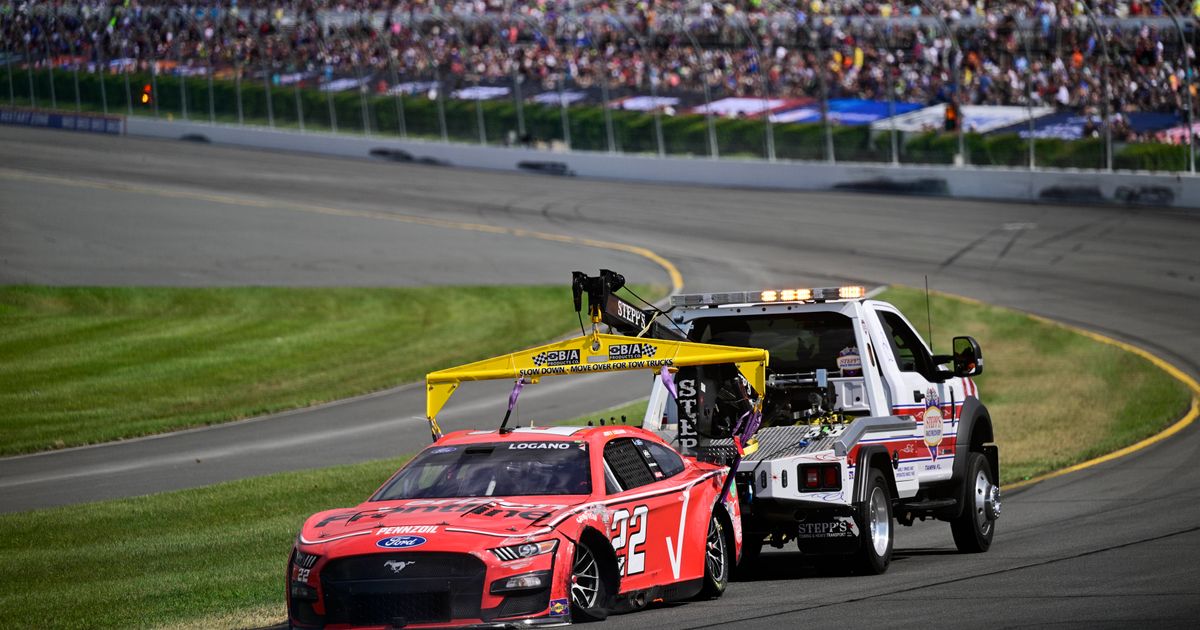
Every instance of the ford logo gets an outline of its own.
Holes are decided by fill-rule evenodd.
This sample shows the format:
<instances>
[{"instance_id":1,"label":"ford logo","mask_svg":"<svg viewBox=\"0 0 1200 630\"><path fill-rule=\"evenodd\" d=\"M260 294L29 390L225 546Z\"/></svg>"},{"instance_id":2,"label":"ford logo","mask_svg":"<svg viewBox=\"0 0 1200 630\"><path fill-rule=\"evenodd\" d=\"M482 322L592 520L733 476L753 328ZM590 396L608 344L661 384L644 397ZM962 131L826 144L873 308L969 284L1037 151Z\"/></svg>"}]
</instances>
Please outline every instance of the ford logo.
<instances>
[{"instance_id":1,"label":"ford logo","mask_svg":"<svg viewBox=\"0 0 1200 630\"><path fill-rule=\"evenodd\" d=\"M419 536L395 536L387 538L381 539L376 542L378 547L392 549L409 548L419 546L427 542L426 538Z\"/></svg>"}]
</instances>

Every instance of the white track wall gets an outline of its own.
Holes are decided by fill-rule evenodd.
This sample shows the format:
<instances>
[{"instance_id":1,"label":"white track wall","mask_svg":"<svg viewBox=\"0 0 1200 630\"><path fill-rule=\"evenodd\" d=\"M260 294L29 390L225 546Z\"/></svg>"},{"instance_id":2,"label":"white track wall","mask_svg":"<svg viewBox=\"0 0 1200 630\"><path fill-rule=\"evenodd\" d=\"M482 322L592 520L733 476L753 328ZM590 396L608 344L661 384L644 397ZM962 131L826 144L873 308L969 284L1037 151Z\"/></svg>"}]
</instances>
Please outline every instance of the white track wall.
<instances>
[{"instance_id":1,"label":"white track wall","mask_svg":"<svg viewBox=\"0 0 1200 630\"><path fill-rule=\"evenodd\" d=\"M795 190L839 190L1058 203L1105 203L1200 209L1200 178L1181 174L1060 170L1033 171L1016 169L933 166L893 166L874 164L801 162L642 156L584 152L568 152L403 140L392 137L372 137L274 130L265 128L178 122L132 117L125 122L128 134L173 139L186 139L275 150L364 158L379 158L494 170L634 181Z\"/></svg>"}]
</instances>

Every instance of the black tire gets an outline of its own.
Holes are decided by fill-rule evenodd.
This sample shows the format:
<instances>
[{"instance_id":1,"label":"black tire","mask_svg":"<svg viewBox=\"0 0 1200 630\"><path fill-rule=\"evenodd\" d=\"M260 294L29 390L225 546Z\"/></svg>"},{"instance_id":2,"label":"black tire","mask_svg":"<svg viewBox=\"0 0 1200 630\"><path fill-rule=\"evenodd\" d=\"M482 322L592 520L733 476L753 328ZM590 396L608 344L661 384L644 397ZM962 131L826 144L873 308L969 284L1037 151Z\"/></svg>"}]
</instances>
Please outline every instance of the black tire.
<instances>
[{"instance_id":1,"label":"black tire","mask_svg":"<svg viewBox=\"0 0 1200 630\"><path fill-rule=\"evenodd\" d=\"M702 588L698 595L699 599L712 599L719 598L727 588L733 567L734 553L728 534L719 513L714 510L710 519L705 548L705 571Z\"/></svg>"},{"instance_id":2,"label":"black tire","mask_svg":"<svg viewBox=\"0 0 1200 630\"><path fill-rule=\"evenodd\" d=\"M995 532L995 521L999 514L999 488L986 458L979 452L970 452L967 456L966 475L963 481L963 508L961 514L951 521L951 529L956 546L961 553L981 553L989 550Z\"/></svg>"},{"instance_id":3,"label":"black tire","mask_svg":"<svg viewBox=\"0 0 1200 630\"><path fill-rule=\"evenodd\" d=\"M855 568L858 573L872 575L883 574L888 568L893 553L894 529L892 509L892 497L884 474L876 468L869 469L863 501L858 506L858 522L860 529L860 540L859 549L855 555Z\"/></svg>"},{"instance_id":4,"label":"black tire","mask_svg":"<svg viewBox=\"0 0 1200 630\"><path fill-rule=\"evenodd\" d=\"M572 621L580 622L605 620L608 616L609 586L600 558L584 541L577 543L572 564L572 571L568 578L567 588L569 596Z\"/></svg>"}]
</instances>

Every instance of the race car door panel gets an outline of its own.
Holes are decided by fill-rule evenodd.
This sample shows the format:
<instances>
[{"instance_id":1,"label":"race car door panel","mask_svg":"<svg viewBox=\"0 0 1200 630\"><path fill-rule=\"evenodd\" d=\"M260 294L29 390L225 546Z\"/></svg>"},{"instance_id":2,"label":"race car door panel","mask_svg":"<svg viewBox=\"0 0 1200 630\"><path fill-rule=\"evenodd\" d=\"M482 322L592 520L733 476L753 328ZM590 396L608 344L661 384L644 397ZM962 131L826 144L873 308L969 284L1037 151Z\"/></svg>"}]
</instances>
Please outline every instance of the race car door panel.
<instances>
[{"instance_id":1,"label":"race car door panel","mask_svg":"<svg viewBox=\"0 0 1200 630\"><path fill-rule=\"evenodd\" d=\"M619 485L608 500L611 519L608 533L618 560L618 572L622 576L621 592L630 592L683 579L684 536L680 535L687 529L683 523L691 490L680 487L682 465L677 469L665 471L650 449L650 442L635 438L616 438L607 443L604 450L604 461Z\"/></svg>"}]
</instances>

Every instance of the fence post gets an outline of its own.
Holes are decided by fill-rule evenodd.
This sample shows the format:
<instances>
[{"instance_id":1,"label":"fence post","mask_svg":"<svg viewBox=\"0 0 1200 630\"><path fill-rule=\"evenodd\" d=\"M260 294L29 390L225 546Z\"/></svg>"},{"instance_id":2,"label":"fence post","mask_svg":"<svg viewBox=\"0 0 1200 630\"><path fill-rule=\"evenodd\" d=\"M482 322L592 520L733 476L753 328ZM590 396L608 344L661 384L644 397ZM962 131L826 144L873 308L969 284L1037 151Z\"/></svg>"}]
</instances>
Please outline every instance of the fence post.
<instances>
[{"instance_id":1,"label":"fence post","mask_svg":"<svg viewBox=\"0 0 1200 630\"><path fill-rule=\"evenodd\" d=\"M571 150L572 143L570 131L569 116L568 107L565 96L565 83L567 64L563 62L559 78L558 94L559 98L561 119L563 131L564 143L568 151Z\"/></svg>"},{"instance_id":2,"label":"fence post","mask_svg":"<svg viewBox=\"0 0 1200 630\"><path fill-rule=\"evenodd\" d=\"M609 79L606 67L602 73L603 79L601 86L602 105L605 123L607 145L609 153L616 153L615 135L609 94Z\"/></svg>"},{"instance_id":3,"label":"fence post","mask_svg":"<svg viewBox=\"0 0 1200 630\"><path fill-rule=\"evenodd\" d=\"M10 106L15 106L15 91L12 72L12 52L7 45L5 48L5 56L8 88L10 99Z\"/></svg>"},{"instance_id":4,"label":"fence post","mask_svg":"<svg viewBox=\"0 0 1200 630\"><path fill-rule=\"evenodd\" d=\"M362 71L362 67L359 61L358 51L356 49L352 54L351 58L359 84L358 89L360 97L362 130L365 137L371 135L370 110L368 98L369 89L369 82ZM349 29L344 28L343 32L347 39L351 39Z\"/></svg>"},{"instance_id":5,"label":"fence post","mask_svg":"<svg viewBox=\"0 0 1200 630\"><path fill-rule=\"evenodd\" d=\"M1094 15L1090 0L1081 4L1084 10L1096 36L1100 42L1105 61L1102 71L1102 81L1104 85L1103 119L1105 134L1105 140L1106 170L1110 172L1113 170L1113 157L1111 107L1111 83L1109 71L1112 61L1108 47L1107 39Z\"/></svg>"},{"instance_id":6,"label":"fence post","mask_svg":"<svg viewBox=\"0 0 1200 630\"><path fill-rule=\"evenodd\" d=\"M260 52L260 57L263 68L263 77L267 109L268 123L269 127L273 129L275 126L273 108L273 97L271 89L271 69L268 65L265 49ZM261 47L261 37L259 41Z\"/></svg>"},{"instance_id":7,"label":"fence post","mask_svg":"<svg viewBox=\"0 0 1200 630\"><path fill-rule=\"evenodd\" d=\"M824 59L822 45L817 32L809 21L808 26L809 32L818 68L817 76L821 92L820 104L826 160L831 163L836 163L836 157L832 134L828 103L829 99L828 81L825 75L828 69Z\"/></svg>"},{"instance_id":8,"label":"fence post","mask_svg":"<svg viewBox=\"0 0 1200 630\"><path fill-rule=\"evenodd\" d=\"M479 142L482 147L487 145L485 121L482 104L482 100L479 93L479 81L477 77L475 82L475 86L477 90L475 101L476 117L477 129L479 138Z\"/></svg>"},{"instance_id":9,"label":"fence post","mask_svg":"<svg viewBox=\"0 0 1200 630\"><path fill-rule=\"evenodd\" d=\"M401 138L407 138L407 133L402 91L399 87L398 74L395 67L395 61L391 54L392 48L389 34L388 45L388 52L389 68L392 90L394 93L394 98L397 116L397 124L398 132Z\"/></svg>"},{"instance_id":10,"label":"fence post","mask_svg":"<svg viewBox=\"0 0 1200 630\"><path fill-rule=\"evenodd\" d=\"M515 105L517 117L517 130L519 139L525 137L525 120L523 104L523 97L521 89L522 77L517 73L515 65L511 71Z\"/></svg>"},{"instance_id":11,"label":"fence post","mask_svg":"<svg viewBox=\"0 0 1200 630\"><path fill-rule=\"evenodd\" d=\"M1161 3L1167 11L1178 32L1180 41L1184 67L1184 83L1183 87L1187 97L1186 133L1188 148L1188 172L1194 175L1196 171L1194 136L1194 99L1191 88L1193 83L1190 55L1192 49L1191 42L1186 39L1185 32L1180 22L1177 10L1170 6L1169 2Z\"/></svg>"},{"instance_id":12,"label":"fence post","mask_svg":"<svg viewBox=\"0 0 1200 630\"><path fill-rule=\"evenodd\" d=\"M127 100L127 115L133 116L133 101L130 76L131 72L130 64L124 61L130 59L129 52L128 36L127 34L122 44L122 66L125 89ZM103 73L101 74L101 82L102 90L105 83ZM157 98L157 92L152 97Z\"/></svg>"},{"instance_id":13,"label":"fence post","mask_svg":"<svg viewBox=\"0 0 1200 630\"><path fill-rule=\"evenodd\" d=\"M214 85L212 61L213 52L207 41L206 44L206 53L205 57L206 63L206 70L208 94L208 103L210 124L215 124L215 106Z\"/></svg>"},{"instance_id":14,"label":"fence post","mask_svg":"<svg viewBox=\"0 0 1200 630\"><path fill-rule=\"evenodd\" d=\"M96 40L92 39L95 47L97 62L97 68L100 80L99 83L101 93L102 107L102 111L106 116L108 113L108 106L106 88L106 80L107 66L105 62L104 51L104 46L95 44Z\"/></svg>"},{"instance_id":15,"label":"fence post","mask_svg":"<svg viewBox=\"0 0 1200 630\"><path fill-rule=\"evenodd\" d=\"M182 35L177 35L175 40L176 54L177 59L176 74L178 78L180 87L181 109L181 117L185 120L189 119L187 103L186 78L183 71L183 56Z\"/></svg>"},{"instance_id":16,"label":"fence post","mask_svg":"<svg viewBox=\"0 0 1200 630\"><path fill-rule=\"evenodd\" d=\"M155 119L160 117L159 106L159 92L157 82L157 68L156 47L152 45L148 52L150 59L152 95L151 102ZM148 38L149 41L153 41Z\"/></svg>"},{"instance_id":17,"label":"fence post","mask_svg":"<svg viewBox=\"0 0 1200 630\"><path fill-rule=\"evenodd\" d=\"M1033 35L1035 27L1031 26L1028 33L1025 33L1023 37L1027 63L1026 78L1025 76L1028 123L1028 169L1032 171L1036 170L1036 147L1035 124L1033 113L1033 82L1032 67L1033 59L1029 40Z\"/></svg>"},{"instance_id":18,"label":"fence post","mask_svg":"<svg viewBox=\"0 0 1200 630\"><path fill-rule=\"evenodd\" d=\"M31 107L36 108L35 83L33 73L33 60L29 50L28 41L26 41L24 46L27 71L30 92L30 99Z\"/></svg>"},{"instance_id":19,"label":"fence post","mask_svg":"<svg viewBox=\"0 0 1200 630\"><path fill-rule=\"evenodd\" d=\"M435 76L437 107L441 137L443 142L448 142L448 135L444 103L444 86L441 78L440 65L436 59L433 64Z\"/></svg>"},{"instance_id":20,"label":"fence post","mask_svg":"<svg viewBox=\"0 0 1200 630\"><path fill-rule=\"evenodd\" d=\"M74 41L74 32L67 40L72 61L73 79L73 83L76 107L77 113L82 111L80 90L79 83L79 61ZM61 19L59 19L59 32L63 33L63 25Z\"/></svg>"},{"instance_id":21,"label":"fence post","mask_svg":"<svg viewBox=\"0 0 1200 630\"><path fill-rule=\"evenodd\" d=\"M235 93L237 113L237 121L239 126L244 125L244 116L242 88L242 74L244 70L244 65L241 58L237 57L235 67Z\"/></svg>"},{"instance_id":22,"label":"fence post","mask_svg":"<svg viewBox=\"0 0 1200 630\"><path fill-rule=\"evenodd\" d=\"M306 132L303 110L300 82L298 79L293 85L294 98L296 106L298 128L301 133ZM294 49L289 51L289 58L291 61L293 69L299 69L301 66L297 59Z\"/></svg>"},{"instance_id":23,"label":"fence post","mask_svg":"<svg viewBox=\"0 0 1200 630\"><path fill-rule=\"evenodd\" d=\"M50 38L46 36L46 30L43 25L42 33L43 37L43 46L46 56L46 64L48 72L51 103L51 109L57 109L57 104L54 74L54 61L50 45Z\"/></svg>"},{"instance_id":24,"label":"fence post","mask_svg":"<svg viewBox=\"0 0 1200 630\"><path fill-rule=\"evenodd\" d=\"M705 51L699 42L691 32L687 22L683 21L679 26L695 50L701 57L702 83L705 106L707 139L710 157L718 160L719 154L710 89L708 79L711 72L711 65L705 57Z\"/></svg>"}]
</instances>

